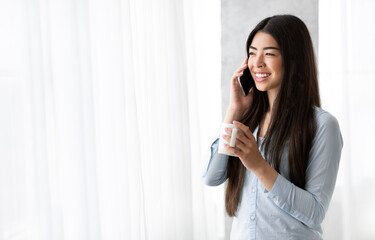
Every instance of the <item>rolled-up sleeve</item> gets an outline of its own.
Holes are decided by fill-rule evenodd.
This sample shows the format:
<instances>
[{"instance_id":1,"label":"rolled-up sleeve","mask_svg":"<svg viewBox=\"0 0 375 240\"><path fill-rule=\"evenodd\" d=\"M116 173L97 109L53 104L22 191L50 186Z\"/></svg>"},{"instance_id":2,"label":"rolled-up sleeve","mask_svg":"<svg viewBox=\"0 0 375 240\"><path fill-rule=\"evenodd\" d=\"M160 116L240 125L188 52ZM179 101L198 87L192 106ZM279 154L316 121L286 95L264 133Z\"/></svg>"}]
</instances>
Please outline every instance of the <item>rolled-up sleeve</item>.
<instances>
[{"instance_id":1,"label":"rolled-up sleeve","mask_svg":"<svg viewBox=\"0 0 375 240\"><path fill-rule=\"evenodd\" d=\"M310 228L315 228L319 226L323 220L331 199L334 189L336 181L343 143L339 125L335 117L327 112L323 112L319 117L317 121L317 130L310 153L308 165L306 172L306 179L305 190L296 186L283 176L279 174L270 192L265 191L266 197L284 211L300 221Z\"/></svg>"},{"instance_id":2,"label":"rolled-up sleeve","mask_svg":"<svg viewBox=\"0 0 375 240\"><path fill-rule=\"evenodd\" d=\"M203 167L202 176L203 183L209 186L217 186L225 182L227 178L227 165L229 157L227 155L221 154L218 153L219 140L219 136L220 130L216 135L215 139L212 144L210 150L206 155Z\"/></svg>"}]
</instances>

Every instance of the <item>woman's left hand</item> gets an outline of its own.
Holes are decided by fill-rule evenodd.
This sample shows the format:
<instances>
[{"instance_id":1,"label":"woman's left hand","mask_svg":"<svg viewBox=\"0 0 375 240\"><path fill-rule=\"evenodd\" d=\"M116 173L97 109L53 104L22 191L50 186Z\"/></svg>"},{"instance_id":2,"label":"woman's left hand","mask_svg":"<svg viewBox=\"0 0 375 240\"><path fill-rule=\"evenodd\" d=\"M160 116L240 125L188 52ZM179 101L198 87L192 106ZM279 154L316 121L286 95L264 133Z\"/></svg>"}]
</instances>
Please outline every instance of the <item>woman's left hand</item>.
<instances>
[{"instance_id":1,"label":"woman's left hand","mask_svg":"<svg viewBox=\"0 0 375 240\"><path fill-rule=\"evenodd\" d=\"M259 151L257 142L255 138L249 128L245 125L237 121L233 121L233 123L239 130L237 133L235 147L231 147L227 144L224 144L224 147L229 151L240 158L245 167L251 171L256 170L265 161ZM226 141L230 142L231 136L222 136ZM231 135L233 130L229 128L225 131Z\"/></svg>"}]
</instances>

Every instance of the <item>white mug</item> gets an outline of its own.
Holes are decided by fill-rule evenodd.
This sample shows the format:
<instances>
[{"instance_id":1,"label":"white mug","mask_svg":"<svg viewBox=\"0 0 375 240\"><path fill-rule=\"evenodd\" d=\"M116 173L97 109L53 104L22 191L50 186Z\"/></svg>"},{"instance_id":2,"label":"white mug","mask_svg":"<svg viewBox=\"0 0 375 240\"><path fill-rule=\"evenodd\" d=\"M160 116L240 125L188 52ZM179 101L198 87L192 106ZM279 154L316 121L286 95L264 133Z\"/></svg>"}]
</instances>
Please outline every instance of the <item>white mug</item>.
<instances>
[{"instance_id":1,"label":"white mug","mask_svg":"<svg viewBox=\"0 0 375 240\"><path fill-rule=\"evenodd\" d=\"M236 138L238 130L238 129L235 125L228 123L223 123L221 127L219 143L218 153L227 155L231 156L235 156L235 155L231 153L224 147L224 143L225 143L232 147L235 147ZM224 139L222 135L232 136L231 137L230 142L229 142ZM231 135L226 132L225 129L226 128L230 128L232 129L232 133Z\"/></svg>"}]
</instances>

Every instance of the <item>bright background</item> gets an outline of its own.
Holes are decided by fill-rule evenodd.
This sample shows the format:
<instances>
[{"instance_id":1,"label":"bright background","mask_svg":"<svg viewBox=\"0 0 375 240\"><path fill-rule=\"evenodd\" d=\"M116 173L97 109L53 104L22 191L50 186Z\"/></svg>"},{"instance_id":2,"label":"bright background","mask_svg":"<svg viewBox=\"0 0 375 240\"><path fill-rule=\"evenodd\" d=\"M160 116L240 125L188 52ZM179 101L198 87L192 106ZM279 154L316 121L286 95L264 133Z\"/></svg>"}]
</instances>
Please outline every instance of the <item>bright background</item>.
<instances>
[{"instance_id":1,"label":"bright background","mask_svg":"<svg viewBox=\"0 0 375 240\"><path fill-rule=\"evenodd\" d=\"M223 187L212 188L203 186L200 178L202 164L222 117L221 70L224 61L221 57L221 6L227 1L171 0L65 0L0 0L0 240L173 239L224 239L228 234L228 224L225 220ZM373 72L375 49L375 29L371 25L374 19L375 2L369 0L319 1L319 72L323 107L338 117L344 140L344 149L335 193L324 223L325 239L375 239L375 224L371 217L375 215L374 169L373 144L375 108L372 93L375 88Z\"/></svg>"}]
</instances>

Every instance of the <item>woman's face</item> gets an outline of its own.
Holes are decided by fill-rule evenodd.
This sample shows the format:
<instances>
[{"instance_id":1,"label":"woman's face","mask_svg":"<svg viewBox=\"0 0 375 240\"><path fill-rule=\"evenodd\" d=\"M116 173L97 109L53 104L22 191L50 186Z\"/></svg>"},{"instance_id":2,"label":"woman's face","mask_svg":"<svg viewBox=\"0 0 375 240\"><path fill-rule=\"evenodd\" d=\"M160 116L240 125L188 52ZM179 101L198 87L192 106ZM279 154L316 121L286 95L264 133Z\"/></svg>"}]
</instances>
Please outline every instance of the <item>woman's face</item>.
<instances>
[{"instance_id":1,"label":"woman's face","mask_svg":"<svg viewBox=\"0 0 375 240\"><path fill-rule=\"evenodd\" d=\"M259 31L255 35L249 49L248 67L255 82L256 88L260 91L266 91L269 93L273 92L273 93L277 94L280 88L283 75L283 67L281 51L275 39L269 34Z\"/></svg>"}]
</instances>

